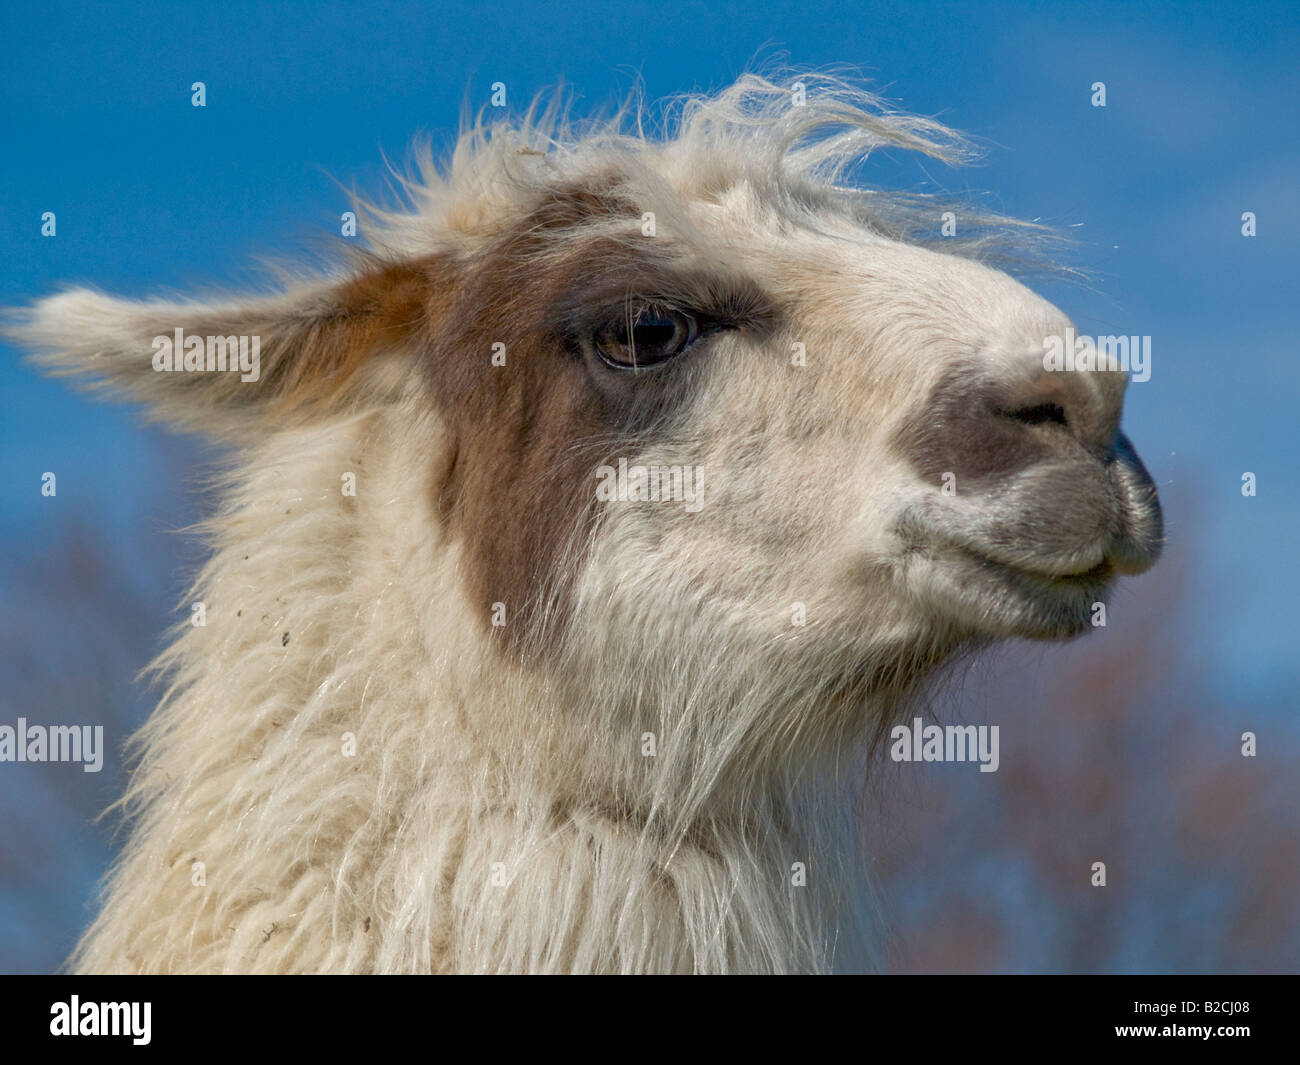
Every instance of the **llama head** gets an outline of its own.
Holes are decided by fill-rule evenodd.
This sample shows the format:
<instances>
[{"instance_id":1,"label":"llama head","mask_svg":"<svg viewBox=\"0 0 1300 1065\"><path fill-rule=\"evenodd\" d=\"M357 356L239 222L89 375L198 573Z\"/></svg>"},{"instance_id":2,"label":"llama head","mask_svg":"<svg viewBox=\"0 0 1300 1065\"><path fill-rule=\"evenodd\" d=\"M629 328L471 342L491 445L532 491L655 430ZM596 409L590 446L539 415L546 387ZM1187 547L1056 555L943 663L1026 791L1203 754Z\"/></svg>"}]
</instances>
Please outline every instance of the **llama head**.
<instances>
[{"instance_id":1,"label":"llama head","mask_svg":"<svg viewBox=\"0 0 1300 1065\"><path fill-rule=\"evenodd\" d=\"M986 261L1002 223L957 211L958 237L938 238L944 204L857 187L844 176L874 148L888 145L955 159L961 144L938 124L884 111L874 99L831 79L806 78L807 99L751 76L717 96L688 99L662 139L643 137L622 119L575 134L548 116L464 135L449 166L409 182L410 209L371 212L370 247L344 275L290 284L281 295L250 301L138 304L76 290L37 303L12 329L56 370L81 374L142 401L174 425L234 443L271 439L295 426L367 416L420 467L428 510L442 542L458 545L460 579L485 639L615 707L686 705L706 690L730 706L761 698L816 712L817 705L911 680L955 649L991 636L1063 637L1083 631L1113 576L1145 570L1160 549L1160 514L1153 485L1119 426L1126 374L1113 368L1045 369L1045 352L1074 338L1065 315ZM212 369L212 339L255 338L256 372ZM505 604L507 625L492 629L493 604ZM786 717L787 731L816 727L807 717ZM186 339L201 338L186 371Z\"/></svg>"}]
</instances>

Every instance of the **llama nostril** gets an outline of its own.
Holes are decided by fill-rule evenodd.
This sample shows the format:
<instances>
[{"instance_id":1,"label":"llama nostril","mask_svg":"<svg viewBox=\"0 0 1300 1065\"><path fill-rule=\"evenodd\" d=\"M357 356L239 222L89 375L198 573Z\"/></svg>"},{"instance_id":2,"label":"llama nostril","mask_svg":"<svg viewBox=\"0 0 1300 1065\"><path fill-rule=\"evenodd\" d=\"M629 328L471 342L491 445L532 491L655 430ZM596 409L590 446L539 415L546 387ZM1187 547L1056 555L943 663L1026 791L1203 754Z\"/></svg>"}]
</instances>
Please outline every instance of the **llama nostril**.
<instances>
[{"instance_id":1,"label":"llama nostril","mask_svg":"<svg viewBox=\"0 0 1300 1065\"><path fill-rule=\"evenodd\" d=\"M1056 424L1067 428L1069 424L1064 407L1057 403L1046 402L1009 410L998 410L999 414L1012 420L1028 425Z\"/></svg>"}]
</instances>

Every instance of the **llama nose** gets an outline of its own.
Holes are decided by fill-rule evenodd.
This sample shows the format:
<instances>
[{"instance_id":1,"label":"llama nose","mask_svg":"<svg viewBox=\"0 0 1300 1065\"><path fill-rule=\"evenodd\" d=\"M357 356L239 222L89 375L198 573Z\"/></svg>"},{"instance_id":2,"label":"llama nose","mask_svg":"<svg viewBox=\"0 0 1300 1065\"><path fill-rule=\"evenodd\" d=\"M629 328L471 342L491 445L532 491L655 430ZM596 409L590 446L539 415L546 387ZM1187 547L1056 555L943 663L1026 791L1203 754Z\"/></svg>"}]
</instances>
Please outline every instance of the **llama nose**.
<instances>
[{"instance_id":1,"label":"llama nose","mask_svg":"<svg viewBox=\"0 0 1300 1065\"><path fill-rule=\"evenodd\" d=\"M938 483L948 474L978 482L1013 475L1038 463L1058 461L1063 452L1083 446L1103 463L1114 455L1127 376L1114 370L1057 370L1046 368L1042 355L1023 354L1013 359L1001 358L991 364L953 366L935 385L924 403L900 427L898 442L907 458L924 478Z\"/></svg>"},{"instance_id":2,"label":"llama nose","mask_svg":"<svg viewBox=\"0 0 1300 1065\"><path fill-rule=\"evenodd\" d=\"M1028 426L1058 425L1088 447L1107 453L1115 446L1128 377L1124 371L1084 363L1082 368L1057 369L1045 366L1043 356L1035 356L1022 364L1016 381L1008 386L996 403L996 414Z\"/></svg>"}]
</instances>

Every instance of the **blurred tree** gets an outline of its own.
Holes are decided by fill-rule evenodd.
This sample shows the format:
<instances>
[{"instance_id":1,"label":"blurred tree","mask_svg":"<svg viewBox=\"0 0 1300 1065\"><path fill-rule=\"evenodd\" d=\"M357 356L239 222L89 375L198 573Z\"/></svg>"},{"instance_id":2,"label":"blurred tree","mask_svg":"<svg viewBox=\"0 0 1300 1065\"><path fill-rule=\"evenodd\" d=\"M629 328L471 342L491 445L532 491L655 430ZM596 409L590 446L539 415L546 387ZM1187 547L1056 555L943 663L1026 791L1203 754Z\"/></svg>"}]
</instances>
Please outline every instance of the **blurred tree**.
<instances>
[{"instance_id":1,"label":"blurred tree","mask_svg":"<svg viewBox=\"0 0 1300 1065\"><path fill-rule=\"evenodd\" d=\"M86 773L80 765L56 763L7 763L0 766L0 972L47 972L60 967L93 913L97 885L116 849L117 817L103 814L124 790L123 745L151 708L152 698L138 675L161 648L162 633L177 620L176 606L200 546L173 531L194 521L193 497L183 489L196 452L172 439L158 453L158 469L132 473L132 508L125 519L84 506L53 507L22 537L11 537L0 571L4 610L0 615L0 724L13 725L20 716L32 724L103 725L104 762L100 773Z\"/></svg>"}]
</instances>

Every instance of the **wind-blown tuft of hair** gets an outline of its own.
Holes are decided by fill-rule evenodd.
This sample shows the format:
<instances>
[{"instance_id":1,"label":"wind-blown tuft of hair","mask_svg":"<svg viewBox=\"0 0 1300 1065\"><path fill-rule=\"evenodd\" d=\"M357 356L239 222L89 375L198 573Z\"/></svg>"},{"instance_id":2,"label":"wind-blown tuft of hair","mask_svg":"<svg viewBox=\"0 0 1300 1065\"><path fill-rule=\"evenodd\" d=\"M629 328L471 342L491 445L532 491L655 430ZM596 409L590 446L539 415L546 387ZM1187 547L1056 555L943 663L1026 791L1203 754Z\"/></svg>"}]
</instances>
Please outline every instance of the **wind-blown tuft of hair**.
<instances>
[{"instance_id":1,"label":"wind-blown tuft of hair","mask_svg":"<svg viewBox=\"0 0 1300 1065\"><path fill-rule=\"evenodd\" d=\"M749 73L716 94L686 94L663 102L654 112L636 92L611 116L574 120L562 96L539 96L521 118L500 117L485 109L466 121L448 162L438 162L428 139L416 143L412 175L391 171L406 204L392 211L357 196L356 204L371 220L366 235L377 253L402 256L427 251L431 225L471 254L483 239L502 231L514 212L530 207L541 190L606 169L639 195L665 181L706 201L743 182L787 224L819 229L829 210L892 239L941 246L943 251L1028 271L1060 272L1061 236L1049 227L987 211L950 195L874 188L859 179L871 154L890 148L919 153L951 167L970 165L982 154L971 139L935 120L892 109L883 98L849 77L813 72ZM950 209L962 219L957 234L939 237L936 219ZM801 103L794 103L794 86L802 86Z\"/></svg>"}]
</instances>

